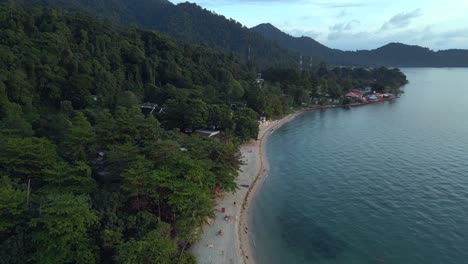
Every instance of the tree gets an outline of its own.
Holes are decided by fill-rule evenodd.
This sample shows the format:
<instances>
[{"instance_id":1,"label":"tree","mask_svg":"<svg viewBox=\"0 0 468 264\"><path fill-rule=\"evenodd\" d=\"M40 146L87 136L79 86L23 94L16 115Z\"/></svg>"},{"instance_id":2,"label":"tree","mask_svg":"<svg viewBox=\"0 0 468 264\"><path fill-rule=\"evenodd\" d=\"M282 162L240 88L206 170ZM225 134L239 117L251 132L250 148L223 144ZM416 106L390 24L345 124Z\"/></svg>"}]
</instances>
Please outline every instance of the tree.
<instances>
[{"instance_id":1,"label":"tree","mask_svg":"<svg viewBox=\"0 0 468 264\"><path fill-rule=\"evenodd\" d=\"M18 135L23 136L32 136L33 134L31 124L24 119L24 114L20 105L10 102L7 96L4 84L0 80L0 131L6 134Z\"/></svg>"},{"instance_id":2,"label":"tree","mask_svg":"<svg viewBox=\"0 0 468 264\"><path fill-rule=\"evenodd\" d=\"M330 81L329 83L328 81L328 93L331 98L335 99L340 97L344 94L343 93L340 86L334 81Z\"/></svg>"},{"instance_id":3,"label":"tree","mask_svg":"<svg viewBox=\"0 0 468 264\"><path fill-rule=\"evenodd\" d=\"M116 259L117 263L144 263L167 264L175 263L174 259L176 250L177 248L174 242L170 240L170 228L168 224L160 223L157 229L152 231L145 236L145 238L139 241L135 240L131 240L123 244L119 247Z\"/></svg>"},{"instance_id":4,"label":"tree","mask_svg":"<svg viewBox=\"0 0 468 264\"><path fill-rule=\"evenodd\" d=\"M242 141L246 141L252 139L257 139L259 131L259 126L256 120L258 115L251 109L246 108L240 110L236 112L234 117L235 123L235 135L241 139Z\"/></svg>"},{"instance_id":5,"label":"tree","mask_svg":"<svg viewBox=\"0 0 468 264\"><path fill-rule=\"evenodd\" d=\"M32 241L35 247L32 257L35 263L94 263L96 258L90 238L88 234L90 227L97 222L97 215L89 208L89 198L86 196L75 196L71 194L52 194L47 196L45 204L41 207L39 216L31 220L30 225L32 229Z\"/></svg>"},{"instance_id":6,"label":"tree","mask_svg":"<svg viewBox=\"0 0 468 264\"><path fill-rule=\"evenodd\" d=\"M301 104L307 102L309 98L308 93L307 91L300 87L296 87L294 86L291 91L291 93L293 97L294 103L297 105L303 105Z\"/></svg>"},{"instance_id":7,"label":"tree","mask_svg":"<svg viewBox=\"0 0 468 264\"><path fill-rule=\"evenodd\" d=\"M65 138L61 145L62 152L67 159L71 161L86 161L90 156L90 154L94 151L96 142L96 136L92 126L88 121L84 114L80 112L73 119L70 126L65 134Z\"/></svg>"},{"instance_id":8,"label":"tree","mask_svg":"<svg viewBox=\"0 0 468 264\"><path fill-rule=\"evenodd\" d=\"M96 189L96 184L94 179L93 179L91 174L92 172L90 167L86 164L82 162L78 162L72 165L70 165L64 162L60 162L52 166L52 168L45 170L45 174L43 179L46 185L41 189L41 192L46 193L72 193L76 195L85 195L89 194Z\"/></svg>"},{"instance_id":9,"label":"tree","mask_svg":"<svg viewBox=\"0 0 468 264\"><path fill-rule=\"evenodd\" d=\"M158 204L158 212L159 210L159 194L158 190L157 181L153 178L152 163L142 158L141 159L134 161L129 168L125 170L122 174L123 183L122 187L128 194L130 199L132 199L132 207L137 210L143 210L149 208L154 204Z\"/></svg>"},{"instance_id":10,"label":"tree","mask_svg":"<svg viewBox=\"0 0 468 264\"><path fill-rule=\"evenodd\" d=\"M247 106L252 109L258 113L262 113L266 111L268 107L268 103L266 94L263 90L255 86L254 87L250 87L247 91L246 96Z\"/></svg>"},{"instance_id":11,"label":"tree","mask_svg":"<svg viewBox=\"0 0 468 264\"><path fill-rule=\"evenodd\" d=\"M96 135L97 141L101 147L105 147L114 143L119 140L119 138L123 136L117 134L118 125L113 116L108 109L95 113L96 126L95 124L94 128Z\"/></svg>"},{"instance_id":12,"label":"tree","mask_svg":"<svg viewBox=\"0 0 468 264\"><path fill-rule=\"evenodd\" d=\"M52 168L58 160L58 156L55 150L55 146L48 140L43 138L23 138L1 137L0 135L0 167L1 171L11 176L12 178L17 179L26 184L29 179L33 180L33 184L40 184L46 170Z\"/></svg>"},{"instance_id":13,"label":"tree","mask_svg":"<svg viewBox=\"0 0 468 264\"><path fill-rule=\"evenodd\" d=\"M211 162L204 160L196 160L190 157L184 155L170 162L160 170L153 172L155 173L161 187L168 189L170 192L167 197L169 205L171 205L173 209L180 217L187 218L192 218L196 222L201 220L205 216L210 214L212 209L213 203L211 197L211 191L215 186L216 182L215 175L210 170L211 166Z\"/></svg>"},{"instance_id":14,"label":"tree","mask_svg":"<svg viewBox=\"0 0 468 264\"><path fill-rule=\"evenodd\" d=\"M224 105L211 105L209 108L209 113L207 122L208 126L213 127L216 129L228 130L228 131L233 129L234 127L234 122L232 118L233 115L231 111L228 106Z\"/></svg>"},{"instance_id":15,"label":"tree","mask_svg":"<svg viewBox=\"0 0 468 264\"><path fill-rule=\"evenodd\" d=\"M194 129L206 128L207 125L206 122L208 118L208 107L205 102L199 99L191 99L187 101L186 110L184 114L184 127L189 129L196 130Z\"/></svg>"},{"instance_id":16,"label":"tree","mask_svg":"<svg viewBox=\"0 0 468 264\"><path fill-rule=\"evenodd\" d=\"M242 86L238 81L233 79L231 82L229 91L230 93L230 99L235 101L241 99L243 96L245 92L243 87Z\"/></svg>"},{"instance_id":17,"label":"tree","mask_svg":"<svg viewBox=\"0 0 468 264\"><path fill-rule=\"evenodd\" d=\"M184 254L181 257L175 242L170 237L170 225L162 222L160 222L155 230L151 231L141 240L130 240L124 243L118 248L118 252L116 258L116 263L135 264L179 264L190 264L195 263L194 259Z\"/></svg>"},{"instance_id":18,"label":"tree","mask_svg":"<svg viewBox=\"0 0 468 264\"><path fill-rule=\"evenodd\" d=\"M118 144L110 146L108 150L105 155L105 166L109 171L111 175L109 180L115 181L119 181L121 179L120 177L123 171L131 167L133 163L142 159L144 159L140 153L138 146L128 143L126 144L118 145Z\"/></svg>"},{"instance_id":19,"label":"tree","mask_svg":"<svg viewBox=\"0 0 468 264\"><path fill-rule=\"evenodd\" d=\"M138 137L138 123L142 121L144 117L139 107L135 106L130 108L121 107L119 106L116 110L114 116L115 124L114 122L114 131L110 132L113 133L116 141L120 143L134 143Z\"/></svg>"},{"instance_id":20,"label":"tree","mask_svg":"<svg viewBox=\"0 0 468 264\"><path fill-rule=\"evenodd\" d=\"M160 138L161 134L161 130L159 121L152 115L150 115L145 119L141 120L138 124L138 128L139 134L138 140L141 145L148 145L152 142L156 141Z\"/></svg>"},{"instance_id":21,"label":"tree","mask_svg":"<svg viewBox=\"0 0 468 264\"><path fill-rule=\"evenodd\" d=\"M165 115L165 119L167 123L169 128L179 128L185 130L194 130L207 127L207 122L209 113L207 104L199 99L185 99L181 100L169 99L166 104L167 113Z\"/></svg>"},{"instance_id":22,"label":"tree","mask_svg":"<svg viewBox=\"0 0 468 264\"><path fill-rule=\"evenodd\" d=\"M6 176L0 177L0 234L13 227L19 223L19 217L26 209L25 205L26 203L26 192L18 189L14 187L10 179Z\"/></svg>"},{"instance_id":23,"label":"tree","mask_svg":"<svg viewBox=\"0 0 468 264\"><path fill-rule=\"evenodd\" d=\"M216 186L226 191L233 191L237 190L237 185L235 181L240 164L240 155L238 145L231 141L217 141L198 137L196 138L187 138L180 143L190 150L191 157L201 161L211 161L209 170L216 176Z\"/></svg>"},{"instance_id":24,"label":"tree","mask_svg":"<svg viewBox=\"0 0 468 264\"><path fill-rule=\"evenodd\" d=\"M137 106L138 106L138 99L133 92L129 91L126 91L117 97L117 105L120 106L127 108L131 108Z\"/></svg>"},{"instance_id":25,"label":"tree","mask_svg":"<svg viewBox=\"0 0 468 264\"><path fill-rule=\"evenodd\" d=\"M73 74L70 78L66 87L69 88L64 91L66 98L72 102L75 108L82 108L86 106L86 98L91 95L91 91L93 90L93 80L90 75L82 74ZM79 66L83 67L86 65L81 65Z\"/></svg>"}]
</instances>

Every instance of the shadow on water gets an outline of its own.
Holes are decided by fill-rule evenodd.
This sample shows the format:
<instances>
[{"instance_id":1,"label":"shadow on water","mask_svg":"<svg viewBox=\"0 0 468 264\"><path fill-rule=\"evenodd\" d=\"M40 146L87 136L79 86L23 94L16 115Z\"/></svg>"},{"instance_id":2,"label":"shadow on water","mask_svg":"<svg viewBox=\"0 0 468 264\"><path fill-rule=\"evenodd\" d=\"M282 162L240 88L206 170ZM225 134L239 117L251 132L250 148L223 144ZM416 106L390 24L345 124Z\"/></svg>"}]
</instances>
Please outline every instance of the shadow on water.
<instances>
[{"instance_id":1,"label":"shadow on water","mask_svg":"<svg viewBox=\"0 0 468 264\"><path fill-rule=\"evenodd\" d=\"M336 237L325 229L315 224L313 219L296 212L283 212L279 218L280 225L282 228L281 233L282 239L288 249L289 250L294 251L294 255L298 255L307 260L320 259L334 259L338 258L340 254L346 250L347 244L342 240Z\"/></svg>"}]
</instances>

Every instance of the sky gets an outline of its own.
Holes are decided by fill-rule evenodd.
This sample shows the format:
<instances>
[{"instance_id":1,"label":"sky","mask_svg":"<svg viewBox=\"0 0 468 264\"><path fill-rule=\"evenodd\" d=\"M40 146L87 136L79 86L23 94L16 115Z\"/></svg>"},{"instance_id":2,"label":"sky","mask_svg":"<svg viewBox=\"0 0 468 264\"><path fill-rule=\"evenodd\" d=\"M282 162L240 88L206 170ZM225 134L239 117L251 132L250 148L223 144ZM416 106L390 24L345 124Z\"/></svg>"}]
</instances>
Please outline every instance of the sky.
<instances>
[{"instance_id":1,"label":"sky","mask_svg":"<svg viewBox=\"0 0 468 264\"><path fill-rule=\"evenodd\" d=\"M270 23L281 30L296 37L308 36L332 48L347 50L373 49L391 42L399 42L407 44L424 46L436 50L455 48L468 49L468 0L333 0L329 1L321 0L191 0L199 5L216 13L235 20L250 28L261 23ZM179 0L171 0L175 3L186 2Z\"/></svg>"}]
</instances>

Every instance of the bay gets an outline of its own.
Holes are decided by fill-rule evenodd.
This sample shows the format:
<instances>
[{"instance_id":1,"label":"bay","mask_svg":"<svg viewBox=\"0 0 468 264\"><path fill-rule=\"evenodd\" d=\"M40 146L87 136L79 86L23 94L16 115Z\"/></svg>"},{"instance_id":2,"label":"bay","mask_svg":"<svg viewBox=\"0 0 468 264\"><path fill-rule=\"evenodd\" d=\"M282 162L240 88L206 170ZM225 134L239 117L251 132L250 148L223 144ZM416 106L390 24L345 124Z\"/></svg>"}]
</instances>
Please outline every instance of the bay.
<instances>
[{"instance_id":1,"label":"bay","mask_svg":"<svg viewBox=\"0 0 468 264\"><path fill-rule=\"evenodd\" d=\"M410 82L404 89L405 94L398 100L353 108L349 110L339 109L307 112L274 132L268 140L266 149L269 166L268 176L256 197L251 208L252 237L258 263L424 263L468 263L468 86L467 81L468 69L425 69L402 69Z\"/></svg>"}]
</instances>

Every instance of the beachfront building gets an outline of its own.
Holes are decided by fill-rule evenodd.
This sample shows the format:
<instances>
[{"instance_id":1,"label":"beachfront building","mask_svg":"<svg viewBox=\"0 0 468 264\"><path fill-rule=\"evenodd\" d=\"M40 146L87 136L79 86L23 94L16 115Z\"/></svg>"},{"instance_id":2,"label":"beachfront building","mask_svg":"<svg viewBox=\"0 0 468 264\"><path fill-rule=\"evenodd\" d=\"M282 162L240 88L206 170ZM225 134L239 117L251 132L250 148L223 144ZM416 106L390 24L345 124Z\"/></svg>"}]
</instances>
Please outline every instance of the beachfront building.
<instances>
[{"instance_id":1,"label":"beachfront building","mask_svg":"<svg viewBox=\"0 0 468 264\"><path fill-rule=\"evenodd\" d=\"M352 91L348 93L345 96L345 97L358 100L358 99L362 99L362 94L359 92L356 91Z\"/></svg>"},{"instance_id":2,"label":"beachfront building","mask_svg":"<svg viewBox=\"0 0 468 264\"><path fill-rule=\"evenodd\" d=\"M369 102L370 101L377 101L379 99L377 95L374 94L368 97Z\"/></svg>"}]
</instances>

